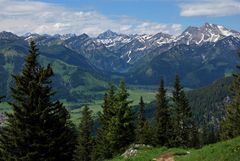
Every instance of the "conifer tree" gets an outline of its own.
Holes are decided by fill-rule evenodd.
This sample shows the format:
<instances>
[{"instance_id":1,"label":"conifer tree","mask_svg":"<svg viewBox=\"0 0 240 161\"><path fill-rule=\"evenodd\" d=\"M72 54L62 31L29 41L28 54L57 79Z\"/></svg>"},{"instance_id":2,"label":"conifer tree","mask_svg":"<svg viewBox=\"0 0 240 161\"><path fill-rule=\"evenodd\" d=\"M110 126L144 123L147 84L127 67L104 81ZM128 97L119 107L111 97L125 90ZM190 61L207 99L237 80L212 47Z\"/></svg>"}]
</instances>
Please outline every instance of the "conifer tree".
<instances>
[{"instance_id":1,"label":"conifer tree","mask_svg":"<svg viewBox=\"0 0 240 161\"><path fill-rule=\"evenodd\" d=\"M156 97L157 104L156 105L155 126L156 130L155 131L155 136L156 144L159 145L164 146L168 146L171 138L171 123L170 112L166 95L166 90L164 86L164 82L162 79L160 82L160 86L157 94Z\"/></svg>"},{"instance_id":2,"label":"conifer tree","mask_svg":"<svg viewBox=\"0 0 240 161\"><path fill-rule=\"evenodd\" d=\"M110 144L109 133L109 127L110 121L115 115L114 110L113 112L113 107L115 103L115 89L116 87L112 84L110 82L108 89L106 93L105 92L104 101L102 107L102 111L99 115L99 120L100 126L97 130L96 143L93 154L92 158L94 159L92 160L100 160L112 158L113 154L112 148Z\"/></svg>"},{"instance_id":3,"label":"conifer tree","mask_svg":"<svg viewBox=\"0 0 240 161\"><path fill-rule=\"evenodd\" d=\"M72 156L75 145L75 132L73 127L69 120L69 113L62 104L58 101L53 102L51 98L55 94L52 90L50 77L53 75L53 71L49 64L45 69L37 63L38 51L33 40L30 44L29 55L26 57L24 66L21 74L14 76L15 86L11 89L13 101L10 103L12 107L12 112L7 114L7 120L0 137L0 150L2 153L2 159L5 161L61 161L72 160Z\"/></svg>"},{"instance_id":4,"label":"conifer tree","mask_svg":"<svg viewBox=\"0 0 240 161\"><path fill-rule=\"evenodd\" d=\"M92 112L86 105L81 112L81 117L79 127L79 135L78 142L75 153L74 160L75 161L90 161L93 149L93 142L94 144L93 137L93 123Z\"/></svg>"},{"instance_id":5,"label":"conifer tree","mask_svg":"<svg viewBox=\"0 0 240 161\"><path fill-rule=\"evenodd\" d=\"M104 97L104 102L102 106L102 108L103 112L101 113L100 114L100 119L102 127L105 128L107 127L111 118L115 115L113 107L115 103L116 99L115 93L115 89L116 87L111 83L110 82L107 92Z\"/></svg>"},{"instance_id":6,"label":"conifer tree","mask_svg":"<svg viewBox=\"0 0 240 161\"><path fill-rule=\"evenodd\" d=\"M148 134L149 129L149 125L144 115L145 109L145 105L142 97L141 95L139 105L139 109L137 117L137 119L136 124L137 122L136 128L136 132L135 130L136 135L135 142L141 144L149 144L148 139L151 136L147 136Z\"/></svg>"},{"instance_id":7,"label":"conifer tree","mask_svg":"<svg viewBox=\"0 0 240 161\"><path fill-rule=\"evenodd\" d=\"M192 133L193 127L192 113L187 100L185 93L182 86L181 87L179 76L177 75L175 79L175 81L172 93L172 98L174 110L174 115L173 122L174 130L173 134L175 139L174 142L175 146L179 146L186 147L191 146L191 142L192 142L191 138L193 138Z\"/></svg>"},{"instance_id":8,"label":"conifer tree","mask_svg":"<svg viewBox=\"0 0 240 161\"><path fill-rule=\"evenodd\" d=\"M221 132L220 136L222 140L229 139L233 138L240 135L240 74L239 72L235 74L233 74L234 79L233 80L231 89L234 96L233 96L231 104L229 104L226 108L226 115L225 120L222 121L221 126ZM240 69L240 65L238 65L236 66L238 70ZM240 57L240 49L238 52L238 56Z\"/></svg>"},{"instance_id":9,"label":"conifer tree","mask_svg":"<svg viewBox=\"0 0 240 161\"><path fill-rule=\"evenodd\" d=\"M103 106L102 105L103 111L100 115L100 127L97 131L97 134L95 151L93 156L94 160L102 160L110 158L122 151L131 143L134 141L134 126L133 124L134 120L132 111L132 107L130 105L131 101L128 100L129 95L126 88L124 81L121 82L116 93L113 85L110 85L108 92L105 94Z\"/></svg>"},{"instance_id":10,"label":"conifer tree","mask_svg":"<svg viewBox=\"0 0 240 161\"><path fill-rule=\"evenodd\" d=\"M127 91L126 86L124 81L121 81L119 85L118 90L116 94L116 99L114 107L113 105L115 116L111 118L109 126L109 131L110 143L114 152L114 154L116 154L124 150L130 144L134 141L134 135L135 137L134 130L134 119L132 111L132 106L129 104L133 102L128 100L129 94Z\"/></svg>"}]
</instances>

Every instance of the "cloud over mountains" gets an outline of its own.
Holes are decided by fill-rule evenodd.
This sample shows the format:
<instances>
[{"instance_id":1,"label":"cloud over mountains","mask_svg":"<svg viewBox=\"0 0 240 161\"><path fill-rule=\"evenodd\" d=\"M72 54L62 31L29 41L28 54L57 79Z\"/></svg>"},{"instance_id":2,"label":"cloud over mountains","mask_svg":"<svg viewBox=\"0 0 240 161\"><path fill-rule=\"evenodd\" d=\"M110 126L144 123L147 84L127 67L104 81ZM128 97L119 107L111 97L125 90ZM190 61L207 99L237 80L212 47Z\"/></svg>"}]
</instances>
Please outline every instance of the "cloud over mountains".
<instances>
[{"instance_id":1,"label":"cloud over mountains","mask_svg":"<svg viewBox=\"0 0 240 161\"><path fill-rule=\"evenodd\" d=\"M0 0L0 22L1 20L0 30L5 30L13 32L19 34L23 34L29 32L44 34L58 34L75 33L77 34L86 33L94 36L108 29L123 33L129 33L133 34L136 33L141 34L145 33L149 34L163 31L167 33L176 34L180 33L183 27L179 24L163 24L149 21L139 20L135 18L131 17L122 16L111 18L100 13L96 11L83 11L75 10L56 4L30 0L26 1L14 0Z\"/></svg>"},{"instance_id":2,"label":"cloud over mountains","mask_svg":"<svg viewBox=\"0 0 240 161\"><path fill-rule=\"evenodd\" d=\"M180 6L181 10L181 16L213 16L220 17L225 16L240 15L240 1L238 0L193 0L191 1L182 1Z\"/></svg>"}]
</instances>

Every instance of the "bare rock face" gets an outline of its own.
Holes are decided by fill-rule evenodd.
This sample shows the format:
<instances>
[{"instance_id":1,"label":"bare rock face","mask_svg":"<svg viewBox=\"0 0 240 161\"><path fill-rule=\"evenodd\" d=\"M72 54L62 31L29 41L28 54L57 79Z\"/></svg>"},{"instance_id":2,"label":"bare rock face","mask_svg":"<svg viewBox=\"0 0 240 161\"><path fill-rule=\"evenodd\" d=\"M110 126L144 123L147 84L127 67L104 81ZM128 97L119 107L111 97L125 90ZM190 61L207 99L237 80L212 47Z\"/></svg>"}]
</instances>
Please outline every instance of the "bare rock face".
<instances>
[{"instance_id":1,"label":"bare rock face","mask_svg":"<svg viewBox=\"0 0 240 161\"><path fill-rule=\"evenodd\" d=\"M135 156L136 156L136 155L138 151L138 150L133 148L132 146L131 148L130 148L123 153L122 156L125 158L129 158Z\"/></svg>"},{"instance_id":2,"label":"bare rock face","mask_svg":"<svg viewBox=\"0 0 240 161\"><path fill-rule=\"evenodd\" d=\"M139 149L144 148L150 148L153 146L142 144L133 144L130 148L125 151L121 156L125 158L128 158L133 157L137 155Z\"/></svg>"}]
</instances>

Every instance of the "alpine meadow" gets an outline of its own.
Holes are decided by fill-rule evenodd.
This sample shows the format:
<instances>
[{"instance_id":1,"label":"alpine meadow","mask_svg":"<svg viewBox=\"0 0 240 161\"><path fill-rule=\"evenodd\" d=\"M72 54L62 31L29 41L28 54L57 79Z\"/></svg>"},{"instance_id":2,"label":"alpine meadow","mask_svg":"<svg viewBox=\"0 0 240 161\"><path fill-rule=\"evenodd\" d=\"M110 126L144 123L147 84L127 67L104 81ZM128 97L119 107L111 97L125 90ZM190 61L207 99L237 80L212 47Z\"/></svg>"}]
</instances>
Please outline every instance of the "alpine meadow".
<instances>
[{"instance_id":1,"label":"alpine meadow","mask_svg":"<svg viewBox=\"0 0 240 161\"><path fill-rule=\"evenodd\" d=\"M240 2L236 0L200 0L196 1L182 0L173 0L169 1L155 0L150 1L140 0L65 0L0 0L0 134L0 161L181 161L240 161L240 24L236 21L240 19Z\"/></svg>"}]
</instances>

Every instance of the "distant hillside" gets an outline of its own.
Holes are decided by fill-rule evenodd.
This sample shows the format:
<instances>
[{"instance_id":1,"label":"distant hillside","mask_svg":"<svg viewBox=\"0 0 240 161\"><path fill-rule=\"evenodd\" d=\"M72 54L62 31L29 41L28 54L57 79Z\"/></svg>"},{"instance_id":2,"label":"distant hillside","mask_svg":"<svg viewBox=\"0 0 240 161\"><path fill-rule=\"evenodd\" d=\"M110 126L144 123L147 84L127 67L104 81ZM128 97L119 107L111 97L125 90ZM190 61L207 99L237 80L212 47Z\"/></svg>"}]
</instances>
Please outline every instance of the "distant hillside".
<instances>
[{"instance_id":1,"label":"distant hillside","mask_svg":"<svg viewBox=\"0 0 240 161\"><path fill-rule=\"evenodd\" d=\"M189 103L192 109L195 120L197 123L201 124L205 121L212 124L214 126L219 124L219 122L223 117L225 113L225 105L229 103L231 100L232 93L231 92L231 85L233 78L231 77L226 77L215 81L211 84L208 86L201 88L193 90L187 92L187 96L189 100Z\"/></svg>"},{"instance_id":2,"label":"distant hillside","mask_svg":"<svg viewBox=\"0 0 240 161\"><path fill-rule=\"evenodd\" d=\"M215 126L217 126L224 115L224 105L230 101L231 93L230 88L232 80L232 77L226 77L215 81L211 84L205 87L192 90L186 92L186 94L188 98L190 106L192 109L193 115L195 122L199 125L203 125L205 120L206 121ZM155 101L154 101L147 105L146 111L146 115L150 118L153 118L155 113ZM168 91L171 92L171 90Z\"/></svg>"},{"instance_id":3,"label":"distant hillside","mask_svg":"<svg viewBox=\"0 0 240 161\"><path fill-rule=\"evenodd\" d=\"M57 92L56 97L59 99L63 99L66 101L82 102L84 100L88 102L95 98L101 96L96 92L99 90L103 90L107 84L103 77L103 73L92 65L89 62L86 58L79 54L69 49L62 45L57 45L59 44L48 46L39 44L38 47L40 50L40 55L39 60L42 65L46 66L47 64L51 64L53 68L55 75L52 79L53 79L53 83L54 89ZM10 87L13 83L11 74L17 74L21 70L25 57L28 52L28 42L19 37L15 36L11 36L11 33L4 33L12 39L0 39L0 94L9 97L10 93ZM90 92L95 91L92 93Z\"/></svg>"},{"instance_id":4,"label":"distant hillside","mask_svg":"<svg viewBox=\"0 0 240 161\"><path fill-rule=\"evenodd\" d=\"M240 137L234 139L206 146L200 149L194 150L196 149L180 149L178 148L168 149L164 147L156 148L151 148L139 149L136 156L126 159L122 157L117 157L114 159L108 161L152 161L155 157L155 160L158 159L157 161L164 161L160 159L164 157L169 157L169 160L172 159L171 161L239 161L240 159Z\"/></svg>"},{"instance_id":5,"label":"distant hillside","mask_svg":"<svg viewBox=\"0 0 240 161\"><path fill-rule=\"evenodd\" d=\"M127 74L127 80L132 83L139 84L156 84L159 82L159 78L165 79L168 86L172 84L172 81L177 73L181 76L182 82L184 86L194 88L198 87L202 87L210 84L214 81L223 77L228 76L234 71L239 59L237 55L236 49L240 47L240 42L237 38L231 37L227 37L227 38L220 40L215 43L207 43L200 45L193 44L189 45L183 44L175 46L168 50L163 52L159 49L154 50L150 55L146 55L144 59L137 64L130 71L131 74ZM156 55L148 62L147 62L152 55Z\"/></svg>"}]
</instances>

